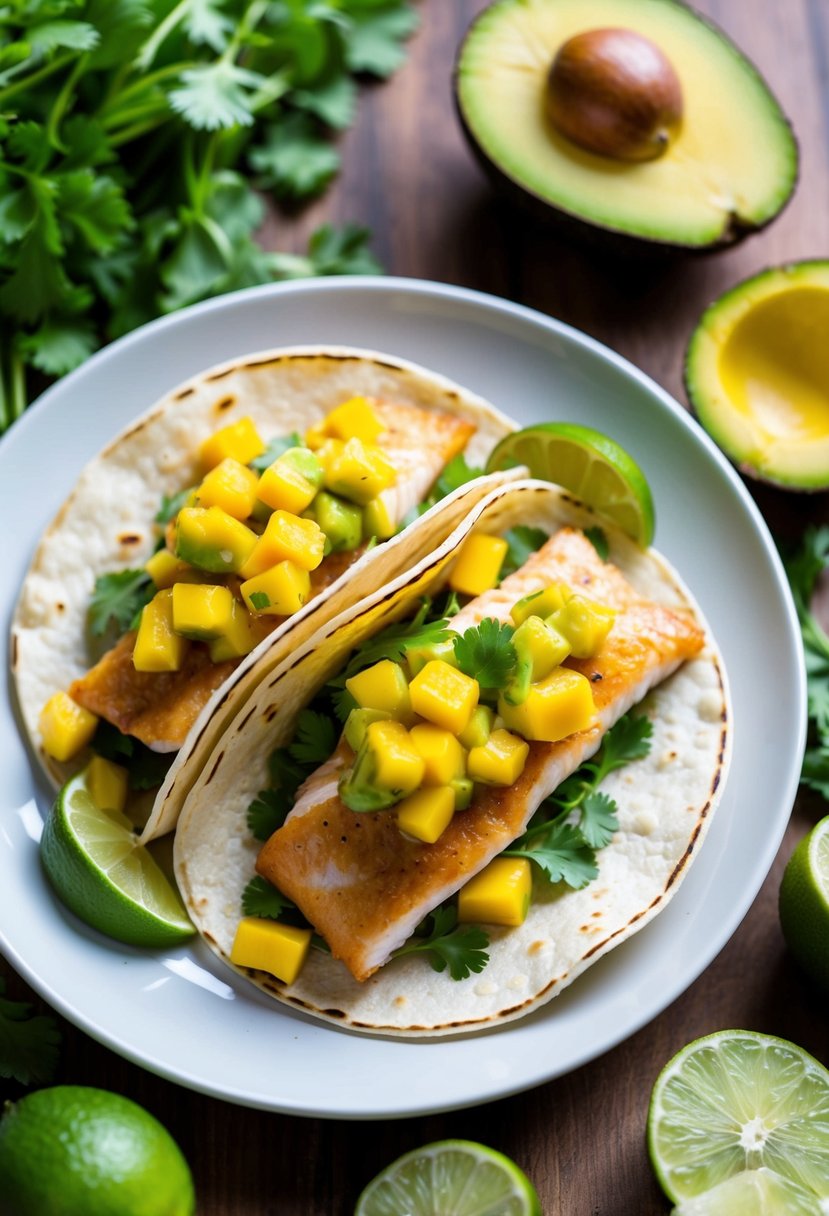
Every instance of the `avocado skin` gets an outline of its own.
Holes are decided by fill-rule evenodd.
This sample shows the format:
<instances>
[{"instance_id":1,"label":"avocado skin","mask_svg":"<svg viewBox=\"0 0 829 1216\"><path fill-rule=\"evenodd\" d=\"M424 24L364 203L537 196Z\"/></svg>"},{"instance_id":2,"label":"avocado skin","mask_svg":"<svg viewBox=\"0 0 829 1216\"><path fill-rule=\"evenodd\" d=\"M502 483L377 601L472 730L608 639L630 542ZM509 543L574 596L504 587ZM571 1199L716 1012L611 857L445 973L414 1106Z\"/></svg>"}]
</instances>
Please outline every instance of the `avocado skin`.
<instances>
[{"instance_id":1,"label":"avocado skin","mask_svg":"<svg viewBox=\"0 0 829 1216\"><path fill-rule=\"evenodd\" d=\"M789 191L776 212L759 224L733 216L716 241L703 245L694 245L646 237L611 227L564 209L538 195L506 173L483 149L469 126L460 101L458 84L460 61L465 43L488 10L484 9L470 24L459 46L453 71L452 92L455 108L464 137L478 163L498 193L509 202L544 225L555 228L563 237L613 257L657 260L690 255L706 255L732 248L750 236L764 231L787 207L798 186L801 167L800 145L790 119L780 110L795 150L795 169ZM725 41L732 41L713 21L692 10L696 19ZM741 50L739 54L771 94L771 89L754 63Z\"/></svg>"}]
</instances>

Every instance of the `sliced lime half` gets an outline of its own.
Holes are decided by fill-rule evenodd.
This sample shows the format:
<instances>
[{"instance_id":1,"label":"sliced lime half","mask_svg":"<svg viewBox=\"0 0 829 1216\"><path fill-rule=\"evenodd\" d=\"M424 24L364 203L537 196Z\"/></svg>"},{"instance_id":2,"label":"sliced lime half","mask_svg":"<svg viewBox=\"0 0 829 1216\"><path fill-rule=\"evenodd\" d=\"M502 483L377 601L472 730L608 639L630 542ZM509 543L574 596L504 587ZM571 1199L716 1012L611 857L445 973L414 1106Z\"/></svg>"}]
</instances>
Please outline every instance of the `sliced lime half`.
<instances>
[{"instance_id":1,"label":"sliced lime half","mask_svg":"<svg viewBox=\"0 0 829 1216\"><path fill-rule=\"evenodd\" d=\"M829 1071L794 1043L768 1035L742 1030L725 1030L690 1043L669 1062L654 1085L648 1117L648 1144L651 1162L665 1192L674 1202L699 1196L747 1170L766 1168L812 1195L815 1212L821 1211L817 1201L829 1198Z\"/></svg>"},{"instance_id":2,"label":"sliced lime half","mask_svg":"<svg viewBox=\"0 0 829 1216\"><path fill-rule=\"evenodd\" d=\"M762 1166L760 1169L745 1171L728 1179L701 1195L684 1201L673 1210L672 1216L769 1216L773 1213L789 1216L825 1216L829 1211L829 1201L816 1203L814 1194Z\"/></svg>"},{"instance_id":3,"label":"sliced lime half","mask_svg":"<svg viewBox=\"0 0 829 1216\"><path fill-rule=\"evenodd\" d=\"M560 485L613 523L644 548L653 541L655 518L652 495L645 476L630 454L617 442L599 431L578 424L559 422L537 424L509 434L498 443L488 459L487 472L493 472L521 464L526 465L533 476Z\"/></svg>"},{"instance_id":4,"label":"sliced lime half","mask_svg":"<svg viewBox=\"0 0 829 1216\"><path fill-rule=\"evenodd\" d=\"M516 1164L503 1154L477 1143L463 1140L446 1140L427 1145L402 1156L381 1172L362 1192L355 1210L355 1216L453 1216L542 1216L537 1193L527 1177Z\"/></svg>"},{"instance_id":5,"label":"sliced lime half","mask_svg":"<svg viewBox=\"0 0 829 1216\"><path fill-rule=\"evenodd\" d=\"M45 824L40 847L41 860L49 880L62 902L87 924L120 941L139 946L167 946L195 933L178 895L146 847L140 845L131 823L122 813L100 809L92 800L83 772L71 779L60 791Z\"/></svg>"}]
</instances>

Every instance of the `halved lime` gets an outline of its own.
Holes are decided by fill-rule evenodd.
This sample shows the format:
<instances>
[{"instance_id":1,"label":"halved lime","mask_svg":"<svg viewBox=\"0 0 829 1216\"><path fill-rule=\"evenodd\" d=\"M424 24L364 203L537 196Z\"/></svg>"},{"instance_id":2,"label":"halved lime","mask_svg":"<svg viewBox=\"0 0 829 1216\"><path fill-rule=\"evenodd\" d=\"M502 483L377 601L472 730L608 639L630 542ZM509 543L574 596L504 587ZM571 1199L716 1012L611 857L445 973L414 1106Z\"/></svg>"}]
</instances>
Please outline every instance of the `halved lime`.
<instances>
[{"instance_id":1,"label":"halved lime","mask_svg":"<svg viewBox=\"0 0 829 1216\"><path fill-rule=\"evenodd\" d=\"M701 1195L684 1201L673 1210L672 1216L769 1216L774 1213L789 1216L817 1216L821 1213L829 1213L829 1207L816 1200L815 1195L789 1180L783 1179L772 1170L762 1167L760 1169L745 1171L728 1179Z\"/></svg>"},{"instance_id":2,"label":"halved lime","mask_svg":"<svg viewBox=\"0 0 829 1216\"><path fill-rule=\"evenodd\" d=\"M95 806L87 787L83 771L61 788L44 827L39 851L46 874L60 899L82 920L112 938L138 946L167 946L193 934L194 930L179 897L147 849L139 844L131 822L122 814Z\"/></svg>"},{"instance_id":3,"label":"halved lime","mask_svg":"<svg viewBox=\"0 0 829 1216\"><path fill-rule=\"evenodd\" d=\"M606 517L644 548L652 542L655 525L654 505L648 482L631 455L618 443L601 432L578 424L558 422L533 425L508 435L498 443L488 459L487 472L494 472L519 464L527 465L532 476L550 481L568 490L602 516Z\"/></svg>"},{"instance_id":4,"label":"halved lime","mask_svg":"<svg viewBox=\"0 0 829 1216\"><path fill-rule=\"evenodd\" d=\"M786 866L779 894L779 910L781 925L786 941L794 956L807 972L829 993L829 815L816 824L809 834L798 844Z\"/></svg>"},{"instance_id":5,"label":"halved lime","mask_svg":"<svg viewBox=\"0 0 829 1216\"><path fill-rule=\"evenodd\" d=\"M691 1042L670 1061L659 1076L653 1089L648 1119L648 1144L651 1162L665 1193L675 1202L702 1194L744 1171L767 1167L783 1179L792 1181L812 1195L815 1213L821 1210L815 1197L829 1199L829 1072L803 1049L785 1040L751 1031L725 1030Z\"/></svg>"},{"instance_id":6,"label":"halved lime","mask_svg":"<svg viewBox=\"0 0 829 1216\"><path fill-rule=\"evenodd\" d=\"M463 1140L447 1140L433 1143L405 1154L377 1175L360 1195L354 1216L508 1216L542 1216L538 1195L529 1180L516 1164L503 1154L477 1143Z\"/></svg>"}]
</instances>

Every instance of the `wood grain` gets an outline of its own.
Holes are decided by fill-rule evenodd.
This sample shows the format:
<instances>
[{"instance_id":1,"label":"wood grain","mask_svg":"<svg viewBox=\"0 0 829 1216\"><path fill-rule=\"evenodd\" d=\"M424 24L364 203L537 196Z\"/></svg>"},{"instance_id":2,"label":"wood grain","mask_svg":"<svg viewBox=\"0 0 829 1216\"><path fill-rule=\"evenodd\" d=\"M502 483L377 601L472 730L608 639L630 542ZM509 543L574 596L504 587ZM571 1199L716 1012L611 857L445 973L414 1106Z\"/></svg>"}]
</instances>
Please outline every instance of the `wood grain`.
<instances>
[{"instance_id":1,"label":"wood grain","mask_svg":"<svg viewBox=\"0 0 829 1216\"><path fill-rule=\"evenodd\" d=\"M705 0L696 6L729 33L763 71L792 120L802 148L801 182L792 204L768 230L727 253L650 265L642 261L617 262L598 256L527 220L495 197L465 145L452 107L451 82L453 59L467 23L484 7L483 0L422 0L422 29L412 42L409 63L387 86L366 89L357 126L343 139L344 171L328 195L299 215L271 217L264 237L275 248L302 250L311 231L322 222L360 221L373 229L375 251L389 272L466 285L523 302L583 329L631 359L682 400L681 367L687 335L706 304L725 287L766 265L829 253L829 16L824 0ZM647 1103L653 1081L668 1058L694 1037L725 1027L751 1028L788 1037L829 1063L829 1034L824 1005L787 956L775 910L780 876L795 842L826 809L817 800L801 796L772 872L733 940L697 982L661 1016L620 1047L566 1077L516 1097L463 1112L406 1121L360 1124L295 1119L237 1108L159 1080L66 1025L60 1081L107 1086L128 1094L160 1116L180 1142L196 1174L200 1216L348 1216L363 1183L398 1154L427 1141L457 1135L481 1140L511 1154L534 1178L547 1216L660 1216L670 1210L649 1168L644 1139ZM810 518L826 517L826 496L799 497L752 489L774 531L794 536ZM26 995L25 985L4 965L12 996Z\"/></svg>"}]
</instances>

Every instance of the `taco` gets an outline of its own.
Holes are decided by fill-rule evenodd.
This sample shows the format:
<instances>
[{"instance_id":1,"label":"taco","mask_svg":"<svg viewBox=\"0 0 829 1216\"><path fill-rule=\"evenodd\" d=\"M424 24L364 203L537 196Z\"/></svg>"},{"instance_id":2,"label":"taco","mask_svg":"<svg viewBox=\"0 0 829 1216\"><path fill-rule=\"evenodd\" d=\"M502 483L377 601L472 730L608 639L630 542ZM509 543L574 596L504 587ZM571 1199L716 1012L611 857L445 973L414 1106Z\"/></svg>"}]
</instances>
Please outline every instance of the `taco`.
<instances>
[{"instance_id":1,"label":"taco","mask_svg":"<svg viewBox=\"0 0 829 1216\"><path fill-rule=\"evenodd\" d=\"M208 748L256 682L274 663L362 595L418 560L464 515L490 482L475 467L515 424L479 398L434 373L393 358L347 348L296 348L259 353L205 371L160 400L89 463L42 540L25 578L12 626L12 667L23 722L40 762L57 786L95 754L92 775L110 804L122 802L126 787L153 803L144 840L173 828L192 768L186 763L198 741Z\"/></svg>"},{"instance_id":2,"label":"taco","mask_svg":"<svg viewBox=\"0 0 829 1216\"><path fill-rule=\"evenodd\" d=\"M194 923L216 954L280 1002L354 1031L419 1036L485 1029L524 1015L557 994L591 964L648 923L671 899L698 850L724 784L732 729L723 664L697 605L667 561L653 550L643 551L556 486L521 480L492 490L427 558L335 620L264 679L200 768L178 825L174 846L177 882ZM505 547L510 566L497 571Z\"/></svg>"}]
</instances>

